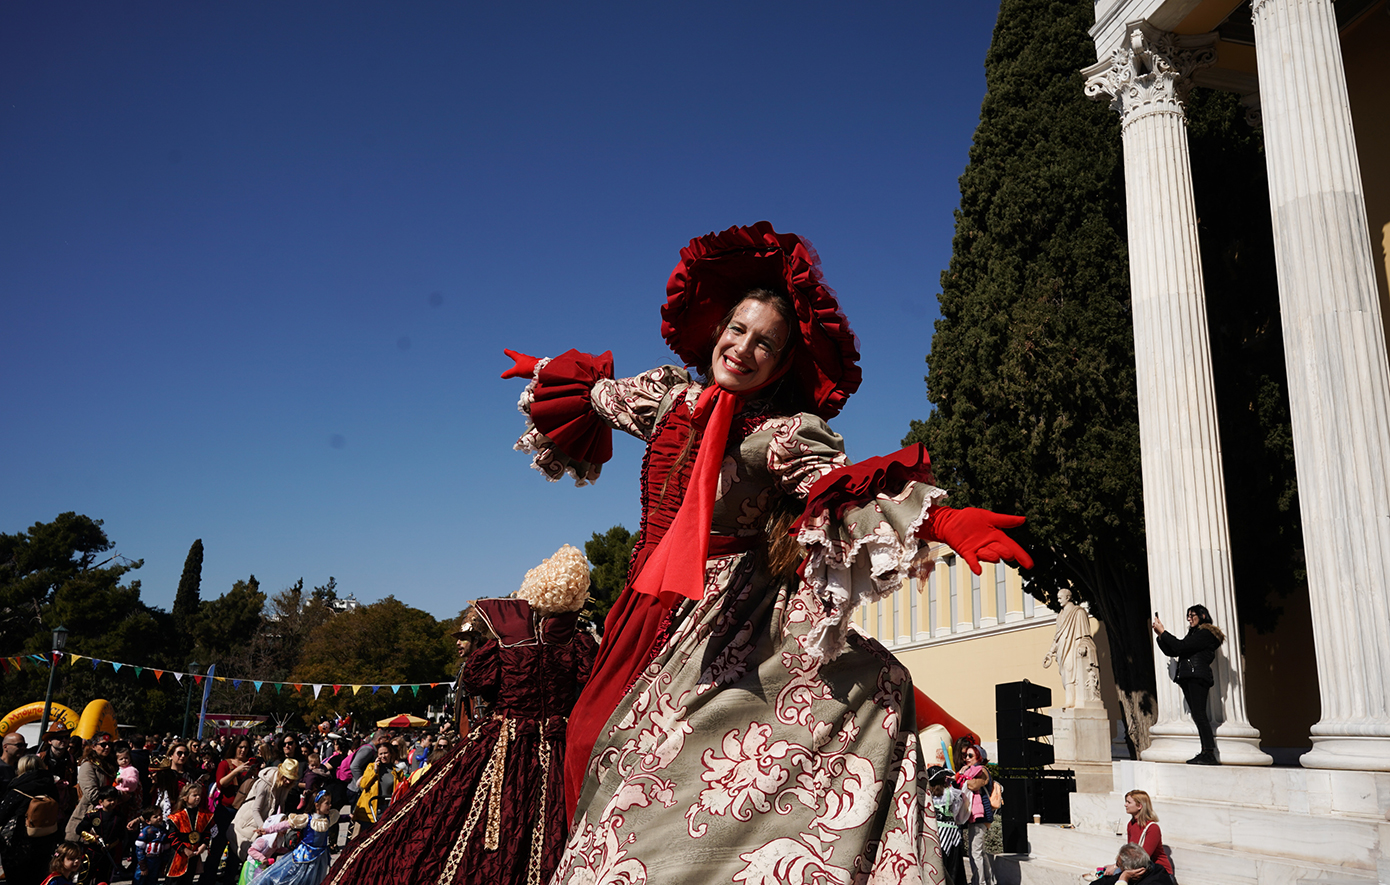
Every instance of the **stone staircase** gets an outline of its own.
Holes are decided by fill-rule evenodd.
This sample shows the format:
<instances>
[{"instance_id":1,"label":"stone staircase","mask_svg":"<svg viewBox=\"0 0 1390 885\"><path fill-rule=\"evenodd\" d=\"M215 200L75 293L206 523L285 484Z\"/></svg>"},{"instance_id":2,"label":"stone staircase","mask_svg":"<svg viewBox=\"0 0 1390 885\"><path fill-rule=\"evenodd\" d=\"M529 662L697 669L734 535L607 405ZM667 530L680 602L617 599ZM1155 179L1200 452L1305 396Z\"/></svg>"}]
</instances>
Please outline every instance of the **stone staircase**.
<instances>
[{"instance_id":1,"label":"stone staircase","mask_svg":"<svg viewBox=\"0 0 1390 885\"><path fill-rule=\"evenodd\" d=\"M1049 824L1028 826L1029 854L998 857L996 867L1001 885L1075 885L1098 865L1111 862L1123 839L1123 794L1130 789L1144 789L1152 797L1166 843L1171 847L1179 882L1218 885L1299 885L1303 883L1390 883L1390 773L1317 770L1297 768L1205 767L1176 764L1118 761L1114 763L1115 790L1108 794L1072 794L1072 828Z\"/></svg>"}]
</instances>

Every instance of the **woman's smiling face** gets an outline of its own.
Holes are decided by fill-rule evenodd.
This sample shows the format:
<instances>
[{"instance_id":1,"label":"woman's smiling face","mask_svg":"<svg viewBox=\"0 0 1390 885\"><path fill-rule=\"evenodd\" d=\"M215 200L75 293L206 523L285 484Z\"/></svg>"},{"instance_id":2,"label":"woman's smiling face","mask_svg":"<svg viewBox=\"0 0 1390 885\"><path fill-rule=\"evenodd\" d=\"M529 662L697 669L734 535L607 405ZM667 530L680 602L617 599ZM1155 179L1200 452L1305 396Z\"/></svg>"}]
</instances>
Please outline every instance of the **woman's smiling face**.
<instances>
[{"instance_id":1,"label":"woman's smiling face","mask_svg":"<svg viewBox=\"0 0 1390 885\"><path fill-rule=\"evenodd\" d=\"M726 390L737 393L750 391L759 387L772 378L779 364L779 359L788 343L788 327L778 310L769 303L747 299L738 305L725 329L716 342L711 363L711 374L715 382Z\"/></svg>"}]
</instances>

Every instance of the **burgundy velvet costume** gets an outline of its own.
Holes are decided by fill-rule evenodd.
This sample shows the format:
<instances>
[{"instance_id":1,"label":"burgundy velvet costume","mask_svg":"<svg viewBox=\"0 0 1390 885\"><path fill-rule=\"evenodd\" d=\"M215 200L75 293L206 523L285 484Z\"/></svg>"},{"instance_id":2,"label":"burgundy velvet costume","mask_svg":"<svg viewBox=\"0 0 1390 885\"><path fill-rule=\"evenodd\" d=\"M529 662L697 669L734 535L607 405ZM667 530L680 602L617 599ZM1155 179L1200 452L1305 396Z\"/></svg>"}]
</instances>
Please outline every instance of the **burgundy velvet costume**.
<instances>
[{"instance_id":1,"label":"burgundy velvet costume","mask_svg":"<svg viewBox=\"0 0 1390 885\"><path fill-rule=\"evenodd\" d=\"M588 679L596 648L593 638L575 629L577 613L541 618L537 629L525 600L505 599L478 602L500 638L484 644L467 660L462 679L469 690L490 700L493 717L481 722L445 759L429 767L414 786L388 808L374 828L345 848L325 880L328 885L394 883L544 883L556 865L567 835L567 817L563 801L566 719L574 704L578 688Z\"/></svg>"}]
</instances>

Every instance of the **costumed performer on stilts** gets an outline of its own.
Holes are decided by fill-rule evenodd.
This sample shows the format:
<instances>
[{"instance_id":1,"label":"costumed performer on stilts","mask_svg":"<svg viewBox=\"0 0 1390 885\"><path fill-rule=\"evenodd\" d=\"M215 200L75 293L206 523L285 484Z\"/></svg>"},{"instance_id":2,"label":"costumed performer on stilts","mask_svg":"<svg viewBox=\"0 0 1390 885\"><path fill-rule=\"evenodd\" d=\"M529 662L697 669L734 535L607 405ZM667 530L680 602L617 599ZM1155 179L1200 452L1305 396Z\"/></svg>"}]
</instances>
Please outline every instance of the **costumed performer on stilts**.
<instances>
[{"instance_id":1,"label":"costumed performer on stilts","mask_svg":"<svg viewBox=\"0 0 1390 885\"><path fill-rule=\"evenodd\" d=\"M589 565L578 548L568 545L528 573L514 598L484 599L475 602L482 634L494 637L469 655L460 678L466 689L486 703L491 716L480 719L448 756L424 769L408 793L388 807L373 829L344 848L325 881L329 885L434 885L545 885L557 864L567 836L564 789L567 718L591 670L597 647L591 636L577 629L578 614L588 597Z\"/></svg>"},{"instance_id":2,"label":"costumed performer on stilts","mask_svg":"<svg viewBox=\"0 0 1390 885\"><path fill-rule=\"evenodd\" d=\"M612 453L611 431L617 428L644 441L641 530L626 586L607 618L599 659L570 721L565 783L573 818L571 835L552 883L637 883L940 882L942 874L907 670L878 643L850 630L851 611L896 590L910 570L928 566L927 542L946 542L979 574L979 559L1033 565L1026 552L1000 530L1021 525L1023 518L943 506L922 446L852 464L828 423L860 384L857 343L808 243L765 222L691 240L668 282L661 332L682 363L615 379L612 358L573 351L545 360L507 350L516 365L502 376L532 379L519 404L531 422L517 445L547 478L593 482Z\"/></svg>"}]
</instances>

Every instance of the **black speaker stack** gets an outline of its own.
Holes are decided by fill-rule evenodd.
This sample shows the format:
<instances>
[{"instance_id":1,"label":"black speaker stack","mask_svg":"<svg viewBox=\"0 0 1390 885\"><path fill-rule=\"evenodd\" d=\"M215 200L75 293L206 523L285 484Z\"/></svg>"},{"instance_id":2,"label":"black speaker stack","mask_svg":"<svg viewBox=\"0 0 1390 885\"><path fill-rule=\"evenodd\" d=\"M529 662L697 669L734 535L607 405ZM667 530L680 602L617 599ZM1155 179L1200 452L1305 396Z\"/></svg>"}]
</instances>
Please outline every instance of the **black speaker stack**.
<instances>
[{"instance_id":1,"label":"black speaker stack","mask_svg":"<svg viewBox=\"0 0 1390 885\"><path fill-rule=\"evenodd\" d=\"M1048 769L1055 759L1052 745L1037 738L1049 738L1052 733L1052 717L1037 711L1051 705L1051 689L1026 681L996 684L996 732L998 747L995 761L999 769L999 781L1004 791L1004 807L1000 810L1005 853L1026 853L1028 849L1026 824L1039 814L1043 823L1070 823L1069 794L1076 790L1074 771Z\"/></svg>"}]
</instances>

